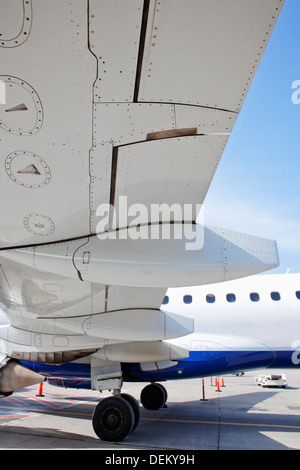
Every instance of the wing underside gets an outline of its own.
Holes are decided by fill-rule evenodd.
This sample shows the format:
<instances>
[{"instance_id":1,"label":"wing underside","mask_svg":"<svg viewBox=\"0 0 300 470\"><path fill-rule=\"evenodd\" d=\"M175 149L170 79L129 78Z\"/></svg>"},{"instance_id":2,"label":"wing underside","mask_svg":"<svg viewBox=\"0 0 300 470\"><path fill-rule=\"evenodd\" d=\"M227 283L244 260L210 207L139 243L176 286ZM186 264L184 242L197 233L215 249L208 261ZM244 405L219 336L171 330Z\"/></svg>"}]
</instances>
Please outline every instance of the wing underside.
<instances>
[{"instance_id":1,"label":"wing underside","mask_svg":"<svg viewBox=\"0 0 300 470\"><path fill-rule=\"evenodd\" d=\"M282 1L276 0L243 2L223 0L165 0L158 2L154 0L78 0L74 2L37 0L22 2L1 0L1 27L0 56L2 71L0 78L6 85L6 104L0 104L0 141L3 169L0 178L2 216L0 220L0 239L2 247L25 246L85 236L96 232L98 205L106 203L118 206L120 196L126 196L129 205L140 203L148 207L152 204L202 204L207 191L281 8ZM182 219L196 220L196 209ZM124 226L124 220L116 220L115 227ZM144 222L149 222L150 215L146 214Z\"/></svg>"},{"instance_id":2,"label":"wing underside","mask_svg":"<svg viewBox=\"0 0 300 470\"><path fill-rule=\"evenodd\" d=\"M123 330L143 319L134 332L136 338L148 328L144 311L156 326L144 337L161 339L188 331L189 327L179 319L177 334L172 320L158 312L168 286L167 282L127 281L132 264L129 259L117 259L124 267L123 282L105 282L105 269L101 264L101 275L89 276L88 269L93 253L89 248L83 249L79 273L75 252L98 232L120 230L135 225L187 223L194 224L282 6L281 0L254 0L247 2L236 0L76 0L71 3L64 0L40 0L18 1L0 0L0 44L1 82L5 84L5 102L0 104L0 144L3 168L0 177L1 215L0 219L1 299L12 325L36 335L27 342L37 348L48 341L40 336L44 331L52 339L51 348L74 348L79 335L89 338L88 347L92 349L109 340L121 341L120 333L112 333L113 325L121 322ZM220 270L218 279L224 279L227 264L221 234L218 239L217 251ZM147 279L154 244L147 252L147 263L139 268L141 279ZM99 230L99 207L109 207L107 225ZM117 316L109 327L98 315L109 312ZM95 338L89 333L89 317L95 317L94 331L106 331ZM144 211L133 211L129 220L124 211L124 199L127 207L143 206ZM151 211L153 205L177 206L175 211ZM176 269L189 271L189 261L184 260ZM49 268L43 263L39 269L40 256L50 261ZM169 255L168 261L176 258L177 244ZM30 252L30 263L20 260ZM71 252L73 240L80 240ZM274 247L262 251L274 254ZM166 323L170 320L172 325L167 333ZM132 341L130 334L122 340ZM111 255L110 264L117 262ZM17 343L17 335L11 342Z\"/></svg>"}]
</instances>

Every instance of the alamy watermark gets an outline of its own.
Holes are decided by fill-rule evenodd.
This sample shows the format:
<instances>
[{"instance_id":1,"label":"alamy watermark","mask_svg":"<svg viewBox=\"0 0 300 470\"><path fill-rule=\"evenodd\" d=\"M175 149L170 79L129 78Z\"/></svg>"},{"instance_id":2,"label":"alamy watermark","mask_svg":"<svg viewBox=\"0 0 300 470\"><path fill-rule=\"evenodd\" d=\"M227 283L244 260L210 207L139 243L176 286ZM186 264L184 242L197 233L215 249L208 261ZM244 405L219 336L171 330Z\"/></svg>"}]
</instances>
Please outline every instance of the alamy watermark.
<instances>
[{"instance_id":1,"label":"alamy watermark","mask_svg":"<svg viewBox=\"0 0 300 470\"><path fill-rule=\"evenodd\" d=\"M2 104L6 104L6 85L4 81L0 80L0 105Z\"/></svg>"},{"instance_id":2,"label":"alamy watermark","mask_svg":"<svg viewBox=\"0 0 300 470\"><path fill-rule=\"evenodd\" d=\"M204 239L204 226L201 222L204 216L203 208L201 204L186 204L174 203L170 205L165 203L157 204L153 203L148 206L142 203L128 204L127 196L119 196L118 204L114 205L106 203L99 205L96 211L96 216L99 220L96 226L96 231L98 238L102 240L109 239L116 239L149 240L147 239L156 240L161 239L165 240L174 239L176 240L181 239L185 240L185 250L198 250L203 247ZM192 221L200 212L200 223L194 224ZM116 231L115 227L120 227Z\"/></svg>"},{"instance_id":3,"label":"alamy watermark","mask_svg":"<svg viewBox=\"0 0 300 470\"><path fill-rule=\"evenodd\" d=\"M296 348L292 355L292 363L295 365L299 365L300 363L300 340L295 340L292 345L292 349Z\"/></svg>"},{"instance_id":4,"label":"alamy watermark","mask_svg":"<svg viewBox=\"0 0 300 470\"><path fill-rule=\"evenodd\" d=\"M293 104L297 105L300 104L300 80L296 80L292 82L292 89L296 90L292 93L291 99Z\"/></svg>"}]
</instances>

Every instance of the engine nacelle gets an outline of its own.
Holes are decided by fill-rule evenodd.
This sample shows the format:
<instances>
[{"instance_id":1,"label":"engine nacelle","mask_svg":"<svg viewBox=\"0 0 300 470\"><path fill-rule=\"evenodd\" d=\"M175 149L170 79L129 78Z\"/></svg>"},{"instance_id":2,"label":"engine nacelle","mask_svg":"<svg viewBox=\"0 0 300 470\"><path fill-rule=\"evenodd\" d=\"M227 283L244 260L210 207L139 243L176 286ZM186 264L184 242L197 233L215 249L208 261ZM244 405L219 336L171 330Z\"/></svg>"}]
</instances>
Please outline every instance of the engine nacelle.
<instances>
[{"instance_id":1,"label":"engine nacelle","mask_svg":"<svg viewBox=\"0 0 300 470\"><path fill-rule=\"evenodd\" d=\"M11 359L5 366L0 369L0 396L6 396L10 395L14 391L18 390L22 388L44 382L46 379L46 377L41 375L22 366L17 362Z\"/></svg>"}]
</instances>

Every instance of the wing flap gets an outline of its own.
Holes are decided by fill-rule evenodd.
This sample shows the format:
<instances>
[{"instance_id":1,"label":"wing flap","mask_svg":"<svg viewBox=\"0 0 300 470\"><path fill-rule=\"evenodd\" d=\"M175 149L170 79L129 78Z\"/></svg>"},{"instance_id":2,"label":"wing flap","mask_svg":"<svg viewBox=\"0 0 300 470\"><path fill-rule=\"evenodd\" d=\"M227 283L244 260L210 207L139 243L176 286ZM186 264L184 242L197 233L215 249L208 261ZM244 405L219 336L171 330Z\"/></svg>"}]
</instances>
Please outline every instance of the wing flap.
<instances>
[{"instance_id":1,"label":"wing flap","mask_svg":"<svg viewBox=\"0 0 300 470\"><path fill-rule=\"evenodd\" d=\"M199 205L203 203L207 191L228 139L228 135L218 135L214 136L191 136L149 141L118 148L118 158L115 187L114 205L116 210L116 214L120 215L115 222L115 227L119 228L124 226L148 223L183 221L190 222L195 221L199 211ZM122 206L125 200L128 207L127 213Z\"/></svg>"}]
</instances>

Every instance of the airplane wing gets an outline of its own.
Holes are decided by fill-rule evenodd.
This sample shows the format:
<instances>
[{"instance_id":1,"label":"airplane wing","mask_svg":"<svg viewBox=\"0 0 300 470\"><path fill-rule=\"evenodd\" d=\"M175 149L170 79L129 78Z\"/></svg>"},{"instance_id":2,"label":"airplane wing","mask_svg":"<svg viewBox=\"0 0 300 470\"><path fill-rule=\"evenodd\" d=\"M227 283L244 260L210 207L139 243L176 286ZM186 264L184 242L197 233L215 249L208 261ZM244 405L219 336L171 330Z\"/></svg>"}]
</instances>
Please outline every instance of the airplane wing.
<instances>
[{"instance_id":1,"label":"airplane wing","mask_svg":"<svg viewBox=\"0 0 300 470\"><path fill-rule=\"evenodd\" d=\"M189 283L212 282L269 269L277 264L277 252L273 242L224 230L205 228L207 250L185 251L180 240L146 241L122 236L128 229L162 225L189 224L193 226L283 4L282 0L188 0L74 0L32 0L24 1L0 0L0 43L1 83L5 85L5 94L0 101L0 144L3 168L0 174L0 194L1 206L0 229L1 292L2 304L15 330L5 337L14 345L7 349L11 356L20 342L28 350L98 349L106 341L160 339L186 333L188 328L183 320L178 320L179 327L166 334L167 317L157 313L168 286ZM148 334L150 314L158 314L152 336ZM114 321L105 329L103 314L109 314ZM120 337L122 329L135 333ZM118 323L122 325L118 334L112 333ZM217 271L216 275L209 269L212 263ZM21 331L30 334L24 340ZM106 240L102 235L115 234Z\"/></svg>"},{"instance_id":2,"label":"airplane wing","mask_svg":"<svg viewBox=\"0 0 300 470\"><path fill-rule=\"evenodd\" d=\"M165 0L161 1L125 0L77 0L71 7L67 1L34 0L23 2L1 0L1 32L0 53L2 68L1 81L6 84L6 103L0 105L1 152L2 156L0 240L2 247L27 246L80 237L95 233L98 220L96 214L99 204L119 204L119 196L127 196L127 204L174 203L197 205L202 203L280 11L283 2L275 0L245 2L228 0ZM194 220L197 214L189 216Z\"/></svg>"}]
</instances>

